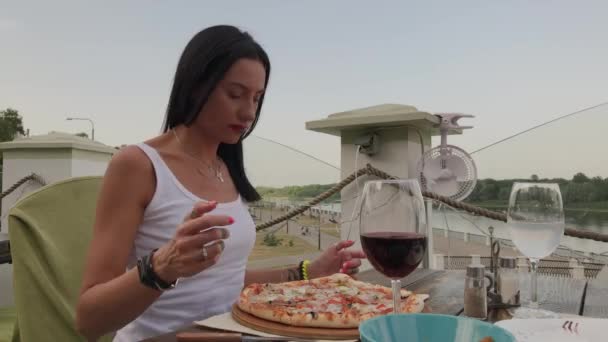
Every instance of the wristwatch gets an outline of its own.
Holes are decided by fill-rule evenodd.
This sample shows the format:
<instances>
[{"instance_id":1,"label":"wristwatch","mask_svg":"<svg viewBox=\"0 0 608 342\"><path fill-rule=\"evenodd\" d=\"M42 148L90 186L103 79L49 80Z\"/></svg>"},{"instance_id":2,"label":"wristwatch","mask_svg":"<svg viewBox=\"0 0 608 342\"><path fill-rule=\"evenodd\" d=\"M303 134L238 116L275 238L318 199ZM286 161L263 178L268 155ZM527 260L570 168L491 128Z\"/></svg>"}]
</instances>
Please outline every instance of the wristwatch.
<instances>
[{"instance_id":1,"label":"wristwatch","mask_svg":"<svg viewBox=\"0 0 608 342\"><path fill-rule=\"evenodd\" d=\"M177 285L179 279L176 280L170 283L168 283L161 279L155 272L153 268L152 259L153 254L158 250L154 249L150 254L144 256L137 261L137 265L139 276L140 282L144 285L151 288L161 291L172 289Z\"/></svg>"}]
</instances>

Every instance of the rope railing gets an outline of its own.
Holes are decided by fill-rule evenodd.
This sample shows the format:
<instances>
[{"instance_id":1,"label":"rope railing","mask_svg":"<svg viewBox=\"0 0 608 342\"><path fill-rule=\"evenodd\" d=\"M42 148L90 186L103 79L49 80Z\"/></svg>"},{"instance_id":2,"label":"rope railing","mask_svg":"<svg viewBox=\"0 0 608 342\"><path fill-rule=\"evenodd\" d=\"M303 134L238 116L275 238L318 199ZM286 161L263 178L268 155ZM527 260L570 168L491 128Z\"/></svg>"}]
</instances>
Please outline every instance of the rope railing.
<instances>
[{"instance_id":1,"label":"rope railing","mask_svg":"<svg viewBox=\"0 0 608 342\"><path fill-rule=\"evenodd\" d=\"M357 170L337 184L328 190L322 193L303 205L291 210L285 214L256 226L256 231L262 230L303 213L307 210L338 192L351 183L357 178L364 175L373 176L383 179L399 179L368 164L365 167ZM505 213L490 210L464 203L427 191L423 191L422 195L426 198L445 203L451 207L466 211L477 216L481 216L498 221L507 222L507 217ZM571 228L566 228L564 234L567 236L593 240L603 242L608 242L608 235L597 232L587 231Z\"/></svg>"},{"instance_id":2,"label":"rope railing","mask_svg":"<svg viewBox=\"0 0 608 342\"><path fill-rule=\"evenodd\" d=\"M22 178L14 184L9 188L0 194L0 199L4 198L14 191L22 185L29 181L33 181L43 186L47 184L46 183L43 178L38 175L32 172L31 174ZM10 244L9 239L5 241L0 241L0 264L12 263L12 260L10 248Z\"/></svg>"},{"instance_id":3,"label":"rope railing","mask_svg":"<svg viewBox=\"0 0 608 342\"><path fill-rule=\"evenodd\" d=\"M28 181L33 181L43 186L47 184L46 183L42 177L34 173L31 173L31 174L22 178L11 186L11 187L4 191L0 194L0 199L4 198Z\"/></svg>"}]
</instances>

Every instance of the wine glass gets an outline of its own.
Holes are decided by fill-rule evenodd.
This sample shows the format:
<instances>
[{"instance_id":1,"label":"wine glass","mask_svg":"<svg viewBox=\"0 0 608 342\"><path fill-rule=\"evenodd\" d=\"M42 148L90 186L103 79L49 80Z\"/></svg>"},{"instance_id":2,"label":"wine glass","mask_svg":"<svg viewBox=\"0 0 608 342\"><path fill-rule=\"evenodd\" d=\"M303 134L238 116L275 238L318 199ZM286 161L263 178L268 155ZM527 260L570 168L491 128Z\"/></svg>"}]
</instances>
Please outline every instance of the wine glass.
<instances>
[{"instance_id":1,"label":"wine glass","mask_svg":"<svg viewBox=\"0 0 608 342\"><path fill-rule=\"evenodd\" d=\"M538 309L537 284L537 267L539 260L548 256L554 252L560 243L565 227L564 213L561 193L558 184L550 183L525 183L515 182L512 188L507 215L507 222L510 227L512 241L521 253L529 258L531 266L531 300L528 307L532 309Z\"/></svg>"},{"instance_id":2,"label":"wine glass","mask_svg":"<svg viewBox=\"0 0 608 342\"><path fill-rule=\"evenodd\" d=\"M425 208L418 180L376 180L366 182L363 189L359 220L361 244L367 258L376 270L391 279L393 298L393 313L399 313L400 293L401 286L400 279L405 277L414 271L423 259L427 245Z\"/></svg>"}]
</instances>

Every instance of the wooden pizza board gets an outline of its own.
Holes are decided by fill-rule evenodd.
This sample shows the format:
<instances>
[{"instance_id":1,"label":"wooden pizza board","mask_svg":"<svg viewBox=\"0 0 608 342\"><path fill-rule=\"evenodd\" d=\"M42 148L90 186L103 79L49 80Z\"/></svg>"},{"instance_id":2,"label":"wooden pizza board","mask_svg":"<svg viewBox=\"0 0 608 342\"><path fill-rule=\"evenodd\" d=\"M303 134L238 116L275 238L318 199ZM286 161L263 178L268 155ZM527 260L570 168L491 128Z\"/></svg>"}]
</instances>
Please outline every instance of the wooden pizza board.
<instances>
[{"instance_id":1,"label":"wooden pizza board","mask_svg":"<svg viewBox=\"0 0 608 342\"><path fill-rule=\"evenodd\" d=\"M246 327L263 332L276 335L302 338L332 340L351 340L360 338L358 328L325 328L305 327L291 326L284 324L263 319L250 314L242 310L235 304L232 310L232 316L236 322Z\"/></svg>"},{"instance_id":2,"label":"wooden pizza board","mask_svg":"<svg viewBox=\"0 0 608 342\"><path fill-rule=\"evenodd\" d=\"M234 320L238 323L244 326L258 331L276 335L302 338L332 340L351 340L360 338L358 328L326 328L304 327L292 326L277 322L270 321L250 314L240 309L237 304L234 304L231 313ZM421 313L433 313L429 307L425 305Z\"/></svg>"}]
</instances>

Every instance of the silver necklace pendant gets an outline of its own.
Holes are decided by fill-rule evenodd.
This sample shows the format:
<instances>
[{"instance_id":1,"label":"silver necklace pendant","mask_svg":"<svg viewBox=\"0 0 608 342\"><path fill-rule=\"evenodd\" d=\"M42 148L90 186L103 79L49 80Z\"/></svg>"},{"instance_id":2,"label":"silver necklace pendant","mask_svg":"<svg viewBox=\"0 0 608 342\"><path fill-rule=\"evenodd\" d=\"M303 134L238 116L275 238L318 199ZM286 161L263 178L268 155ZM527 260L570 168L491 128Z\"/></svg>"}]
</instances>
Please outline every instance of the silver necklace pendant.
<instances>
[{"instance_id":1,"label":"silver necklace pendant","mask_svg":"<svg viewBox=\"0 0 608 342\"><path fill-rule=\"evenodd\" d=\"M220 169L220 168L219 164L216 170L213 170L212 166L211 165L207 165L210 174L211 173L215 173L215 177L222 183L224 183L223 175ZM173 134L178 142L183 148L183 145L177 134L175 129L172 129ZM183 151L187 154L192 158L198 162L205 164L203 161L187 152L188 151ZM203 176L209 176L209 174L205 174L202 170L201 168L197 168L198 172ZM218 164L219 162L219 157L218 159Z\"/></svg>"},{"instance_id":2,"label":"silver necklace pendant","mask_svg":"<svg viewBox=\"0 0 608 342\"><path fill-rule=\"evenodd\" d=\"M209 166L208 169L210 173L214 173L215 174L215 178L219 180L222 183L224 183L223 175L220 169L214 170Z\"/></svg>"}]
</instances>

